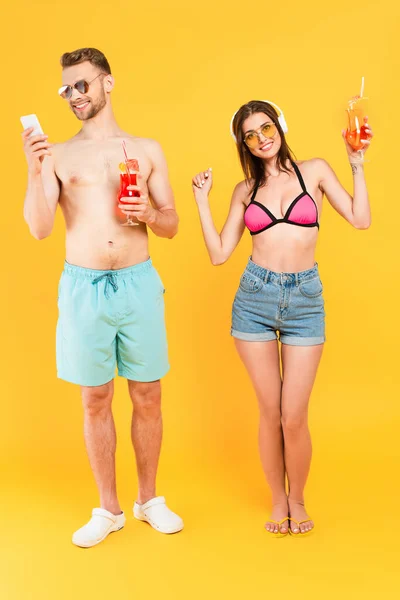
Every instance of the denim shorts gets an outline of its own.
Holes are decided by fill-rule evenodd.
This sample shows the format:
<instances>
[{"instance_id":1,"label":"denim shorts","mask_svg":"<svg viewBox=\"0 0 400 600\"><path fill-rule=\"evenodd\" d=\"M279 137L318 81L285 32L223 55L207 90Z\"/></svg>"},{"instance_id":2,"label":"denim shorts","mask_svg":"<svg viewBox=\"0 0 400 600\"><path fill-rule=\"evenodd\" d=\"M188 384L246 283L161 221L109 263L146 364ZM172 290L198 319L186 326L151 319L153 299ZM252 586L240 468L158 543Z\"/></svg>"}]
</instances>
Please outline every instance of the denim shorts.
<instances>
[{"instance_id":1,"label":"denim shorts","mask_svg":"<svg viewBox=\"0 0 400 600\"><path fill-rule=\"evenodd\" d=\"M317 263L312 269L295 273L277 273L259 266L250 259L246 269L241 277L239 288L233 302L231 335L238 339L248 341L270 341L279 338L282 343L290 345L303 346L319 345L325 342L325 316L322 284L319 275Z\"/></svg>"},{"instance_id":2,"label":"denim shorts","mask_svg":"<svg viewBox=\"0 0 400 600\"><path fill-rule=\"evenodd\" d=\"M83 386L101 386L114 378L116 367L120 376L139 382L150 382L162 378L169 370L166 330L164 319L164 288L159 275L149 260L124 269L105 271L87 269L66 263L59 286L57 337L57 369L59 378Z\"/></svg>"}]
</instances>

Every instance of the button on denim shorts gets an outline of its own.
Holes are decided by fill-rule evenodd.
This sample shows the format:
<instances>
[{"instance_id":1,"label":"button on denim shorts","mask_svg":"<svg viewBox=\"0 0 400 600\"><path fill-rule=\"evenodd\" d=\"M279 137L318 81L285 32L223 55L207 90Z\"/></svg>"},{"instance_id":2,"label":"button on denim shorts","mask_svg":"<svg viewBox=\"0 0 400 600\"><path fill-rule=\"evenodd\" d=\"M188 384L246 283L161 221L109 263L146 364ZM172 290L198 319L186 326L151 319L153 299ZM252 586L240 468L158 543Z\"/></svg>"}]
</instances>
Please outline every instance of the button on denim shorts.
<instances>
[{"instance_id":1,"label":"button on denim shorts","mask_svg":"<svg viewBox=\"0 0 400 600\"><path fill-rule=\"evenodd\" d=\"M239 288L233 302L231 335L238 339L248 341L271 341L279 338L282 343L290 345L307 346L323 344L325 340L325 316L322 284L320 278L317 264L311 269L295 273L277 273L259 266L250 259L246 269L241 277Z\"/></svg>"}]
</instances>

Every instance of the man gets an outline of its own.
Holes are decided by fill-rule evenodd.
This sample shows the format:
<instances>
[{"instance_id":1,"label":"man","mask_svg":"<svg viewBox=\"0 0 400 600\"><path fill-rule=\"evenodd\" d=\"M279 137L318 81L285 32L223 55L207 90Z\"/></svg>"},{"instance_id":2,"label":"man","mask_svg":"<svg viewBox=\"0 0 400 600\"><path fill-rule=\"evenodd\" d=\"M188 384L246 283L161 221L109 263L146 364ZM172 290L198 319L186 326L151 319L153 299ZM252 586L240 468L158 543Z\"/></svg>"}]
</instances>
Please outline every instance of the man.
<instances>
[{"instance_id":1,"label":"man","mask_svg":"<svg viewBox=\"0 0 400 600\"><path fill-rule=\"evenodd\" d=\"M28 129L22 134L28 166L28 184L23 215L34 237L39 240L51 235L57 204L61 207L66 223L66 261L59 287L59 320L57 326L57 370L60 378L81 386L84 411L84 432L87 451L100 496L100 508L94 509L90 521L73 535L72 543L84 547L93 546L124 526L125 518L117 497L115 471L116 434L111 407L116 364L119 375L127 378L129 393L133 403L132 440L136 456L139 485L138 497L133 509L135 518L149 522L159 532L173 533L183 529L183 521L167 507L164 498L156 496L156 474L162 438L161 395L160 380L169 370L165 327L163 285L149 258L147 227L160 237L171 238L177 234L178 221L163 152L155 140L134 137L121 130L114 117L111 100L114 83L109 63L103 53L93 48L84 48L62 55L61 60L63 85L59 92L83 126L79 133L63 144L51 145L45 135L31 136L33 129ZM118 204L119 180L119 164L125 160L123 142L129 159L138 160L137 185L128 188L137 198L123 198L124 204ZM124 226L128 219L137 226Z\"/></svg>"}]
</instances>

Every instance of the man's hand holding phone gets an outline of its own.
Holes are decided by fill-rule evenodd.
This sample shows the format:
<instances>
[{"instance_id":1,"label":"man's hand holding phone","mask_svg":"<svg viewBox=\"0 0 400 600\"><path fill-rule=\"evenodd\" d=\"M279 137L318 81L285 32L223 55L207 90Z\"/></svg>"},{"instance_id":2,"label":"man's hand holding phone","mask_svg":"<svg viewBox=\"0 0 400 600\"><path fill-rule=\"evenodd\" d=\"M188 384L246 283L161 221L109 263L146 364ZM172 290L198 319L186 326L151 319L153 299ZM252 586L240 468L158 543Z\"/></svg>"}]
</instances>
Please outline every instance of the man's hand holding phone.
<instances>
[{"instance_id":1,"label":"man's hand holding phone","mask_svg":"<svg viewBox=\"0 0 400 600\"><path fill-rule=\"evenodd\" d=\"M29 115L26 117L21 117L21 122L25 128L22 134L25 155L28 163L28 170L31 175L37 175L41 173L43 159L44 161L45 156L51 156L51 145L48 141L48 136L44 135L36 115Z\"/></svg>"}]
</instances>

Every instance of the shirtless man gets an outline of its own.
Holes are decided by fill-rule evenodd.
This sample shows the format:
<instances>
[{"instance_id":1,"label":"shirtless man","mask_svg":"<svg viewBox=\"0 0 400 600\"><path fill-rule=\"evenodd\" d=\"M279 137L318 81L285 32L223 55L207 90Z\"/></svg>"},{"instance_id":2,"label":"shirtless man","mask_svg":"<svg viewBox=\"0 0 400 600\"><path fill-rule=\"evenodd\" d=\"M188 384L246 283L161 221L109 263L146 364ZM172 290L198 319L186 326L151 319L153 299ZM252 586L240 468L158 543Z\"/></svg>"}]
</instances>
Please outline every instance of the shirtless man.
<instances>
[{"instance_id":1,"label":"shirtless man","mask_svg":"<svg viewBox=\"0 0 400 600\"><path fill-rule=\"evenodd\" d=\"M111 100L114 81L107 58L95 48L84 48L61 56L63 86L58 90L82 125L80 132L65 143L53 145L48 142L48 136L31 136L33 129L28 129L22 134L28 166L28 184L23 214L32 234L38 241L49 236L53 227L57 204L61 207L66 223L66 262L59 286L59 320L57 326L57 371L60 378L81 386L84 412L84 432L87 451L100 496L100 507L93 510L91 520L72 536L73 543L82 547L90 547L104 540L108 534L122 528L126 521L117 497L115 470L116 433L112 412L113 380L117 364L119 375L127 378L129 393L133 404L132 439L136 457L139 484L138 497L133 508L134 517L146 521L161 533L175 533L183 528L183 520L167 507L164 498L156 495L156 476L162 437L161 392L160 380L169 369L164 318L164 287L149 257L147 227L160 237L172 238L177 234L178 220L164 156L159 144L153 140L134 137L121 130L114 117ZM132 204L117 205L119 182L119 165L124 159L122 140L126 142L128 157L138 159L140 171L136 185L129 188L141 192ZM129 215L138 226L122 226Z\"/></svg>"}]
</instances>

